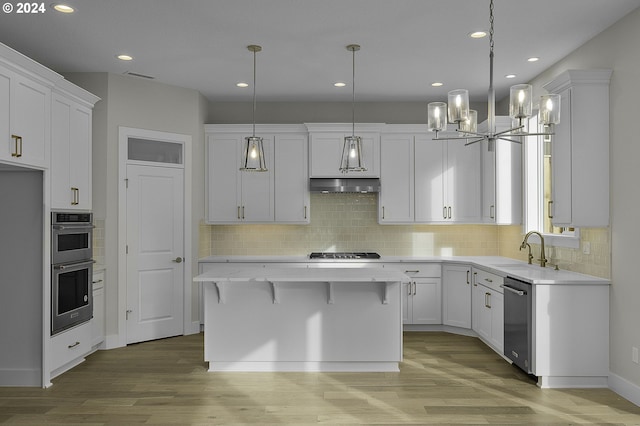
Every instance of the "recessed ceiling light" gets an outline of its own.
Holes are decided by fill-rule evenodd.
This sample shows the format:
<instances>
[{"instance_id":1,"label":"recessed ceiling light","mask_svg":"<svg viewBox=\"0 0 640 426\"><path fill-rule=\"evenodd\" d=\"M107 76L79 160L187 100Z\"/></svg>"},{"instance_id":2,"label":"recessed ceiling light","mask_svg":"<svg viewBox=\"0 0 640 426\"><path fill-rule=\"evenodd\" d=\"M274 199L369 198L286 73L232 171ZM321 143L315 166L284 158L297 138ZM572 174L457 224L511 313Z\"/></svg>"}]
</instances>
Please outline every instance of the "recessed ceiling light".
<instances>
[{"instance_id":1,"label":"recessed ceiling light","mask_svg":"<svg viewBox=\"0 0 640 426\"><path fill-rule=\"evenodd\" d=\"M116 56L119 59L123 61L129 61L133 60L133 57L129 55L125 54L120 54Z\"/></svg>"},{"instance_id":2,"label":"recessed ceiling light","mask_svg":"<svg viewBox=\"0 0 640 426\"><path fill-rule=\"evenodd\" d=\"M476 31L468 34L469 37L472 38L483 38L487 36L487 32L485 31Z\"/></svg>"},{"instance_id":3,"label":"recessed ceiling light","mask_svg":"<svg viewBox=\"0 0 640 426\"><path fill-rule=\"evenodd\" d=\"M249 84L244 82L238 82L236 85L236 86L241 88L245 88L249 86Z\"/></svg>"},{"instance_id":4,"label":"recessed ceiling light","mask_svg":"<svg viewBox=\"0 0 640 426\"><path fill-rule=\"evenodd\" d=\"M539 58L537 57L531 57L526 60L529 62L535 62L539 60Z\"/></svg>"},{"instance_id":5,"label":"recessed ceiling light","mask_svg":"<svg viewBox=\"0 0 640 426\"><path fill-rule=\"evenodd\" d=\"M346 83L342 82L338 82L334 83L334 86L337 87L345 87L346 85Z\"/></svg>"},{"instance_id":6,"label":"recessed ceiling light","mask_svg":"<svg viewBox=\"0 0 640 426\"><path fill-rule=\"evenodd\" d=\"M59 3L55 3L53 4L52 5L53 9L59 12L64 13L72 13L76 11L73 7L66 4Z\"/></svg>"},{"instance_id":7,"label":"recessed ceiling light","mask_svg":"<svg viewBox=\"0 0 640 426\"><path fill-rule=\"evenodd\" d=\"M516 77L516 75L514 74L509 74L505 75L505 78L510 79L512 79Z\"/></svg>"},{"instance_id":8,"label":"recessed ceiling light","mask_svg":"<svg viewBox=\"0 0 640 426\"><path fill-rule=\"evenodd\" d=\"M431 83L431 86L434 87L439 87L443 86L443 83L441 82L435 82Z\"/></svg>"}]
</instances>

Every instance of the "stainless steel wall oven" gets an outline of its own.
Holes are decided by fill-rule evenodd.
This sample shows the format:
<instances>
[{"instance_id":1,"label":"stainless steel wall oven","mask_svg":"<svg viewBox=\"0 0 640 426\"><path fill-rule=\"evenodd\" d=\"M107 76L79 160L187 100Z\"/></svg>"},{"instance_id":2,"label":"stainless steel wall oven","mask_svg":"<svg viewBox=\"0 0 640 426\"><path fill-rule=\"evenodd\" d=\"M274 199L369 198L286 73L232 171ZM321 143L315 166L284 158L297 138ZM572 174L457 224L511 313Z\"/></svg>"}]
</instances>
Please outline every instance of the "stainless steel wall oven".
<instances>
[{"instance_id":1,"label":"stainless steel wall oven","mask_svg":"<svg viewBox=\"0 0 640 426\"><path fill-rule=\"evenodd\" d=\"M51 260L52 265L51 280L51 334L53 335L71 327L90 320L93 314L92 285L93 264L92 255L92 244L93 230L92 213L84 213L52 212L52 232L51 239L52 243Z\"/></svg>"}]
</instances>

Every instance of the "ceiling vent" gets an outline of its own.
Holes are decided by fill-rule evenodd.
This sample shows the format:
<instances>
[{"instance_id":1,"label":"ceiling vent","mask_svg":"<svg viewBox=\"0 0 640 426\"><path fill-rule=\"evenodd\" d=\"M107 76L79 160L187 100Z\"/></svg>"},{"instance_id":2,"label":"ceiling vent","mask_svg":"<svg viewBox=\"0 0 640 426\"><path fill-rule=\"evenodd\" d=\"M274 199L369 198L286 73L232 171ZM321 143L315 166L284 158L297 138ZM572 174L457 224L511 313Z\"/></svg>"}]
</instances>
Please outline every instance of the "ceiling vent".
<instances>
[{"instance_id":1,"label":"ceiling vent","mask_svg":"<svg viewBox=\"0 0 640 426\"><path fill-rule=\"evenodd\" d=\"M127 71L123 73L126 75L128 75L141 78L152 80L156 78L153 76L143 74L130 71Z\"/></svg>"}]
</instances>

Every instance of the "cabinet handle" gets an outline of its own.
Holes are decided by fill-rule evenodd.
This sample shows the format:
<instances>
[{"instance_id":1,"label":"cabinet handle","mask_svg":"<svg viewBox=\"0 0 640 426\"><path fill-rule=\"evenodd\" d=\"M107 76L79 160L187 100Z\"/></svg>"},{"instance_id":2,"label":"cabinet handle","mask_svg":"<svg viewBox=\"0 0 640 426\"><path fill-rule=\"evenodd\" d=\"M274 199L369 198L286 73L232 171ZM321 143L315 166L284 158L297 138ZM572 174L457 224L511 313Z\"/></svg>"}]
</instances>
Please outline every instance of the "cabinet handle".
<instances>
[{"instance_id":1,"label":"cabinet handle","mask_svg":"<svg viewBox=\"0 0 640 426\"><path fill-rule=\"evenodd\" d=\"M452 210L450 206L448 208L448 219L451 219L452 216L451 213Z\"/></svg>"},{"instance_id":2,"label":"cabinet handle","mask_svg":"<svg viewBox=\"0 0 640 426\"><path fill-rule=\"evenodd\" d=\"M553 218L553 215L551 213L551 209L553 202L553 200L549 200L548 203L548 218L551 219Z\"/></svg>"},{"instance_id":3,"label":"cabinet handle","mask_svg":"<svg viewBox=\"0 0 640 426\"><path fill-rule=\"evenodd\" d=\"M242 206L242 218L244 221L245 217L245 206Z\"/></svg>"},{"instance_id":4,"label":"cabinet handle","mask_svg":"<svg viewBox=\"0 0 640 426\"><path fill-rule=\"evenodd\" d=\"M304 219L307 219L307 207L305 204L304 209Z\"/></svg>"},{"instance_id":5,"label":"cabinet handle","mask_svg":"<svg viewBox=\"0 0 640 426\"><path fill-rule=\"evenodd\" d=\"M470 272L468 269L466 272L466 283L469 284L470 284Z\"/></svg>"},{"instance_id":6,"label":"cabinet handle","mask_svg":"<svg viewBox=\"0 0 640 426\"><path fill-rule=\"evenodd\" d=\"M495 207L496 206L492 205L490 207L490 217L491 219L495 219Z\"/></svg>"},{"instance_id":7,"label":"cabinet handle","mask_svg":"<svg viewBox=\"0 0 640 426\"><path fill-rule=\"evenodd\" d=\"M485 293L485 307L491 309L490 298L491 294L489 293Z\"/></svg>"},{"instance_id":8,"label":"cabinet handle","mask_svg":"<svg viewBox=\"0 0 640 426\"><path fill-rule=\"evenodd\" d=\"M443 208L443 218L446 219L447 217L447 208L445 205Z\"/></svg>"},{"instance_id":9,"label":"cabinet handle","mask_svg":"<svg viewBox=\"0 0 640 426\"><path fill-rule=\"evenodd\" d=\"M81 342L77 341L74 343L76 344L68 345L68 349L71 349L79 345L80 343Z\"/></svg>"},{"instance_id":10,"label":"cabinet handle","mask_svg":"<svg viewBox=\"0 0 640 426\"><path fill-rule=\"evenodd\" d=\"M488 278L484 278L484 280L490 283L494 282L493 281L493 280Z\"/></svg>"},{"instance_id":11,"label":"cabinet handle","mask_svg":"<svg viewBox=\"0 0 640 426\"><path fill-rule=\"evenodd\" d=\"M237 206L237 219L240 219L241 218L240 213L240 206Z\"/></svg>"},{"instance_id":12,"label":"cabinet handle","mask_svg":"<svg viewBox=\"0 0 640 426\"><path fill-rule=\"evenodd\" d=\"M75 187L71 187L72 195L72 200L71 205L78 205L79 203L79 188Z\"/></svg>"},{"instance_id":13,"label":"cabinet handle","mask_svg":"<svg viewBox=\"0 0 640 426\"><path fill-rule=\"evenodd\" d=\"M99 280L92 281L92 284L97 284L103 282L103 280L101 279L97 279Z\"/></svg>"},{"instance_id":14,"label":"cabinet handle","mask_svg":"<svg viewBox=\"0 0 640 426\"><path fill-rule=\"evenodd\" d=\"M477 272L474 272L473 275L473 285L476 286L477 286Z\"/></svg>"},{"instance_id":15,"label":"cabinet handle","mask_svg":"<svg viewBox=\"0 0 640 426\"><path fill-rule=\"evenodd\" d=\"M14 139L15 144L15 148L13 154L12 152L12 157L14 157L18 158L22 156L23 147L22 144L22 137L18 135L12 134L10 138Z\"/></svg>"},{"instance_id":16,"label":"cabinet handle","mask_svg":"<svg viewBox=\"0 0 640 426\"><path fill-rule=\"evenodd\" d=\"M385 219L385 208L386 207L382 206L382 219Z\"/></svg>"},{"instance_id":17,"label":"cabinet handle","mask_svg":"<svg viewBox=\"0 0 640 426\"><path fill-rule=\"evenodd\" d=\"M413 283L409 282L407 287L408 289L408 295L411 296L412 294L412 284Z\"/></svg>"},{"instance_id":18,"label":"cabinet handle","mask_svg":"<svg viewBox=\"0 0 640 426\"><path fill-rule=\"evenodd\" d=\"M413 295L415 296L417 293L417 287L415 282L413 282Z\"/></svg>"}]
</instances>

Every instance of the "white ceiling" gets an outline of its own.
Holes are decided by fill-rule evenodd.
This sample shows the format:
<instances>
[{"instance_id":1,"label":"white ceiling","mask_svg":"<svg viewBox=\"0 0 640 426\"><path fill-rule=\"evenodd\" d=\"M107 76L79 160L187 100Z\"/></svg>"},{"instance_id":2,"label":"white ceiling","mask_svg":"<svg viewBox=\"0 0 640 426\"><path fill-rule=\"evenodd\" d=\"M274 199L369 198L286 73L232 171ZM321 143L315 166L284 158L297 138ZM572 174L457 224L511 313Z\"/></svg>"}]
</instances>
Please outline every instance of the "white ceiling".
<instances>
[{"instance_id":1,"label":"white ceiling","mask_svg":"<svg viewBox=\"0 0 640 426\"><path fill-rule=\"evenodd\" d=\"M345 46L355 42L363 47L356 55L356 101L425 101L446 98L446 91L456 88L468 88L473 100L487 99L489 38L474 40L466 36L470 31L489 28L489 0L68 0L78 11L68 16L49 9L44 13L27 15L0 13L0 41L5 44L59 72L133 72L152 76L160 82L198 90L211 101L251 101L253 88L237 89L236 82L252 80L253 55L245 46L258 43L264 50L257 55L257 101L351 101L352 56ZM510 85L528 81L640 5L640 0L495 0L495 83L498 100L506 95ZM114 58L118 53L128 53L135 59L127 64ZM446 84L439 89L429 86L435 80ZM333 87L336 80L348 83L344 88ZM529 63L526 58L539 55L541 61ZM518 74L511 81L503 78L508 73Z\"/></svg>"}]
</instances>

